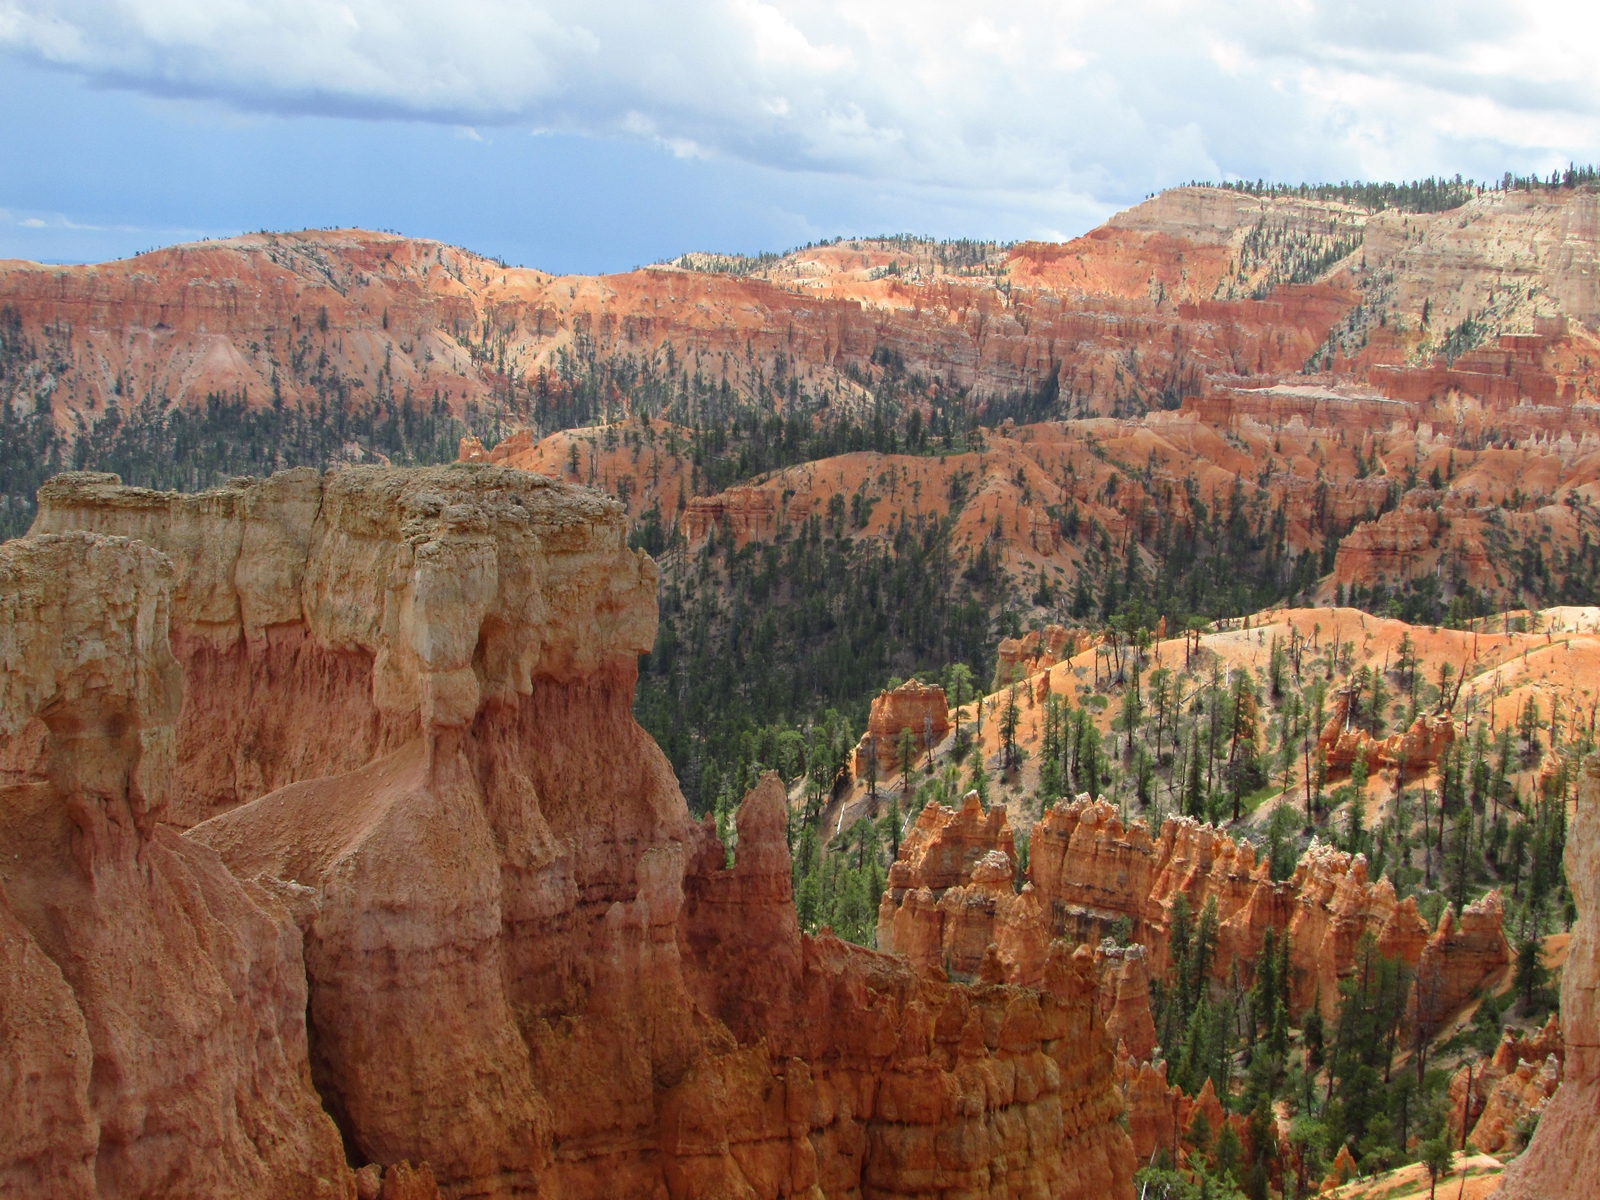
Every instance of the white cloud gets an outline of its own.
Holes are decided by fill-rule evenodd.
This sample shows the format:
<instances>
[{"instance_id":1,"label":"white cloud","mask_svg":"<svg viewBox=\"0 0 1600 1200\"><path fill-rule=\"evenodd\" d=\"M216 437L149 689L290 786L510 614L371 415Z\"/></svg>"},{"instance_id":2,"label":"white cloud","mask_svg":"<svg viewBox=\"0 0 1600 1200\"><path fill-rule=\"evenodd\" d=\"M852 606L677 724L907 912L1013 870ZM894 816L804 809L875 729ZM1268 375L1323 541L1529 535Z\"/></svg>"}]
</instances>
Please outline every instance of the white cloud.
<instances>
[{"instance_id":1,"label":"white cloud","mask_svg":"<svg viewBox=\"0 0 1600 1200\"><path fill-rule=\"evenodd\" d=\"M62 213L51 213L23 215L9 208L0 208L0 228L18 228L30 230L63 231L78 233L137 233L169 238L213 236L209 231L184 227L148 227L125 224L101 224L75 220Z\"/></svg>"},{"instance_id":2,"label":"white cloud","mask_svg":"<svg viewBox=\"0 0 1600 1200\"><path fill-rule=\"evenodd\" d=\"M889 189L923 189L1028 208L1046 220L1194 177L1346 178L1538 168L1600 157L1600 83L1591 65L1600 16L1576 5L1480 0L1134 0L1012 0L975 15L970 4L941 0L572 0L354 0L335 6L312 0L0 0L0 47L110 85L161 96L216 98L241 110L427 120L475 131L498 125L652 140L681 156L729 156L780 169L826 172Z\"/></svg>"}]
</instances>

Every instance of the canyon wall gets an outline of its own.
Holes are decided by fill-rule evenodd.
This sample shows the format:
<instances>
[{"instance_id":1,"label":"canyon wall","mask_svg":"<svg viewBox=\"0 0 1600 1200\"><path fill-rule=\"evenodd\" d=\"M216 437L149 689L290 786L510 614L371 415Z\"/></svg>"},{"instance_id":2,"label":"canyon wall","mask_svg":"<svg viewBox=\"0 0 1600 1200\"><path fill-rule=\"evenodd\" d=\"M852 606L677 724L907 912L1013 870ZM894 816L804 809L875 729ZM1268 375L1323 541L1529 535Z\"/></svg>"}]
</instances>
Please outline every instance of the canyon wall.
<instances>
[{"instance_id":1,"label":"canyon wall","mask_svg":"<svg viewBox=\"0 0 1600 1200\"><path fill-rule=\"evenodd\" d=\"M152 393L195 406L214 393L258 404L402 398L490 409L517 388L533 393L563 352L666 358L717 374L749 356L813 379L889 356L910 371L994 397L1050 382L1103 414L1133 385L1140 405L1158 408L1300 376L1310 363L1375 400L1446 410L1466 396L1510 415L1525 402L1560 414L1597 395L1586 361L1600 309L1594 284L1596 196L1591 192L1484 193L1445 213L1374 212L1334 202L1193 187L1166 191L1073 241L996 247L977 272L943 266L932 243L863 239L805 248L735 274L661 264L607 277L561 276L513 267L438 242L354 229L252 234L160 250L92 267L0 263L0 305L14 312L26 337L50 340L58 368L37 379L59 402L63 421ZM1437 357L1445 334L1469 317L1505 336L1447 361ZM1297 283L1298 254L1333 252L1316 279Z\"/></svg>"},{"instance_id":2,"label":"canyon wall","mask_svg":"<svg viewBox=\"0 0 1600 1200\"><path fill-rule=\"evenodd\" d=\"M468 1196L1131 1196L1132 1166L1091 955L1039 945L1024 988L993 968L973 984L798 929L792 902L782 785L768 776L741 803L732 864L712 825L691 822L666 760L630 716L636 657L654 641L655 566L626 545L622 506L596 494L487 464L409 471L291 472L188 497L124 488L109 476L62 476L43 489L34 535L5 546L11 562L49 558L19 593L57 625L11 622L17 668L5 677L7 822L49 809L55 859L5 866L5 954L24 980L29 1007L3 1009L21 1062L0 1079L29 1079L28 1134L0 1169L35 1193L65 1179L61 1194L427 1195ZM228 979L228 991L200 1005L217 1029L171 1030L133 1045L190 1044L207 1067L188 1097L130 1059L113 1089L87 1076L105 1038L126 1036L50 937L83 926L108 977L135 980L142 1011L174 1019L192 977ZM139 927L138 905L65 907L74 873L121 871L133 896L168 859L200 877L212 912L199 938L218 966ZM132 584L59 556L55 547L115 547L149 578ZM73 579L113 611L57 628ZM99 659L117 620L130 630L126 684ZM43 647L60 642L89 662L69 682ZM245 1106L219 1130L187 1131L231 1104ZM111 1098L163 1119L139 1126Z\"/></svg>"},{"instance_id":3,"label":"canyon wall","mask_svg":"<svg viewBox=\"0 0 1600 1200\"><path fill-rule=\"evenodd\" d=\"M1505 1200L1573 1200L1593 1194L1593 1178L1587 1170L1600 1156L1600 939L1595 928L1600 910L1600 758L1591 757L1584 765L1578 791L1577 811L1566 842L1565 869L1578 912L1562 977L1561 1010L1564 1053L1562 1082L1548 1101L1528 1149L1508 1166L1496 1197Z\"/></svg>"},{"instance_id":4,"label":"canyon wall","mask_svg":"<svg viewBox=\"0 0 1600 1200\"><path fill-rule=\"evenodd\" d=\"M172 568L168 558L139 541L77 533L7 542L0 549L0 840L0 1106L0 1193L25 1196L352 1197L355 1189L334 1124L322 1110L309 1071L301 934L285 901L289 883L239 881L210 848L174 834L162 821L173 787L181 672L168 646Z\"/></svg>"}]
</instances>

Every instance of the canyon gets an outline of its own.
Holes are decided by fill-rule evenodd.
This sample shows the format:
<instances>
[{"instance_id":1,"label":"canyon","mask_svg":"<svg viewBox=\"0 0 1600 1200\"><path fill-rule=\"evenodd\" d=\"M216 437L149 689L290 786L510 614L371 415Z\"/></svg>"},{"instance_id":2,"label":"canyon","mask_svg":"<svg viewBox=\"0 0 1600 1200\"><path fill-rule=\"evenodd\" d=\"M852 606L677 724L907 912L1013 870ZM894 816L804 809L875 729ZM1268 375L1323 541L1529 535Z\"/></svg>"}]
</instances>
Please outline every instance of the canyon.
<instances>
[{"instance_id":1,"label":"canyon","mask_svg":"<svg viewBox=\"0 0 1600 1200\"><path fill-rule=\"evenodd\" d=\"M1234 495L1282 514L1287 552L1328 551L1333 573L1317 570L1319 602L1339 588L1401 585L1435 576L1511 601L1528 582L1509 569L1524 549L1551 564L1580 545L1600 481L1595 192L1586 190L1482 191L1446 212L1373 211L1340 202L1195 187L1170 189L1071 242L987 246L974 258L916 238L838 241L754 264L692 256L610 277L550 276L428 241L350 229L254 235L184 246L87 268L0 262L0 296L17 348L3 387L13 405L44 406L61 432L162 400L201 413L214 402L301 413L334 426L331 455L370 461L373 451L332 412L369 410L372 423L436 409L473 425L460 454L591 483L616 493L636 519L651 507L698 544L713 527L767 539L826 509L831 494L861 492L866 515L850 537L881 541L900 520L950 516L968 554L1002 529L1001 569L1028 594L1043 572L1078 577L1088 547L1062 521L1146 545L1160 533L1189 538ZM715 489L682 457L695 425L728 399L767 416L867 423L888 393L894 421L917 409L923 428L963 406L985 416L984 449L948 443L939 459L877 450L783 466ZM650 453L617 441L627 422L642 423Z\"/></svg>"},{"instance_id":2,"label":"canyon","mask_svg":"<svg viewBox=\"0 0 1600 1200\"><path fill-rule=\"evenodd\" d=\"M26 848L1 865L8 1107L19 1119L0 1159L6 1187L48 1195L455 1196L1130 1196L1132 1167L1090 953L1052 946L1026 988L995 979L961 983L898 958L798 932L791 895L784 789L769 775L739 805L732 861L709 822L692 821L665 761L628 713L637 655L653 640L655 565L625 545L622 506L590 492L492 466L296 472L189 496L127 488L108 475L63 475L42 491L36 531L0 549L6 845Z\"/></svg>"},{"instance_id":3,"label":"canyon","mask_svg":"<svg viewBox=\"0 0 1600 1200\"><path fill-rule=\"evenodd\" d=\"M0 1142L0 1190L42 1195L857 1197L1133 1196L1133 1171L1198 1128L1263 1141L1225 1094L1173 1085L1151 1006L1172 969L1175 914L1216 910L1210 990L1250 986L1267 933L1288 943L1287 1007L1332 1022L1364 937L1407 968L1406 1034L1445 1045L1509 979L1532 905L1502 858L1451 905L1429 867L1396 884L1355 848L1365 803L1398 831L1405 787L1441 796L1462 755L1534 715L1491 811L1472 782L1480 832L1560 808L1576 924L1561 975L1560 1023L1515 1035L1450 1084L1455 1138L1508 1158L1506 1197L1566 1197L1595 1141L1595 807L1600 777L1571 747L1594 732L1600 585L1600 207L1592 189L1484 190L1439 213L1193 186L1163 193L1069 243L954 244L907 238L841 240L755 261L692 255L613 277L549 276L430 241L349 229L244 235L82 268L0 262L0 389L9 479L0 515L29 534L0 548L0 1098L21 1120ZM1144 776L1123 704L1146 671L1168 669L1196 737L1204 679L1260 687L1265 785L1228 815L1178 816L1181 707ZM190 448L239 439L255 479L188 460L170 493L64 465L147 461L170 430ZM815 866L851 863L873 890L845 937L801 915L808 835ZM1049 715L1071 709L1120 779L1045 791ZM728 729L667 727L698 705L732 712L765 683L806 680ZM1300 846L1273 874L1264 838L1273 805L1290 808ZM786 614L827 653L791 664L775 619ZM949 703L937 668L965 662L980 697ZM1330 1188L1368 1164L1355 1140L1327 1154ZM1388 712L1366 713L1356 675L1394 681ZM315 455L259 437L292 426L317 430ZM995 767L994 796L965 793L961 764ZM889 587L890 564L933 582L921 593ZM394 433L419 413L435 422L429 443ZM881 661L846 628L877 620ZM763 724L801 747L758 754ZM1305 1166L1280 1122L1275 1161ZM864 585L803 594L802 577ZM715 672L733 679L721 696L692 689ZM1303 736L1301 763L1266 759Z\"/></svg>"}]
</instances>

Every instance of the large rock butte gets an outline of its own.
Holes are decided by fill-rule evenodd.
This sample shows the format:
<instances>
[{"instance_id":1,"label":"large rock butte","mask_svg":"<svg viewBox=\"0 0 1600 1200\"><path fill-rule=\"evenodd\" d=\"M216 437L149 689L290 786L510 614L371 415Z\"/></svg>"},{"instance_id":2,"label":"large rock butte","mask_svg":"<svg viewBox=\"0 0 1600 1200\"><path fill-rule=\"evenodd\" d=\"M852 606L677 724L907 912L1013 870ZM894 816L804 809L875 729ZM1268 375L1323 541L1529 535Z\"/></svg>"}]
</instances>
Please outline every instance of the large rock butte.
<instances>
[{"instance_id":1,"label":"large rock butte","mask_svg":"<svg viewBox=\"0 0 1600 1200\"><path fill-rule=\"evenodd\" d=\"M637 657L655 637L655 566L626 547L622 507L596 494L490 465L293 473L188 497L123 488L110 476L62 476L42 490L34 533L2 550L0 744L7 843L29 850L0 867L0 1085L24 1121L0 1147L0 1184L33 1195L291 1196L806 1197L1131 1196L1131 1158L1089 951L1044 945L1026 967L1030 984L956 983L904 960L799 933L792 904L782 784L768 776L740 805L734 865L710 824L691 822L666 760L630 716Z\"/></svg>"}]
</instances>

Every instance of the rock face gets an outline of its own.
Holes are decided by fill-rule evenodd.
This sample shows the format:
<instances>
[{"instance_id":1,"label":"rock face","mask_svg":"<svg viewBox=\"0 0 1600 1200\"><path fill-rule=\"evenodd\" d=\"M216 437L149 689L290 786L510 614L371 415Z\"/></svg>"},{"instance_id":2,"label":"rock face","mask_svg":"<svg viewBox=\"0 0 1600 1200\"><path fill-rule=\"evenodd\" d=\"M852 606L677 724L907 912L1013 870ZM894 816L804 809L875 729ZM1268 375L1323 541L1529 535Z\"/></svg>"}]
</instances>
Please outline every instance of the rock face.
<instances>
[{"instance_id":1,"label":"rock face","mask_svg":"<svg viewBox=\"0 0 1600 1200\"><path fill-rule=\"evenodd\" d=\"M1485 1154L1505 1154L1520 1148L1527 1122L1540 1117L1562 1078L1565 1045L1553 1014L1543 1029L1529 1039L1518 1039L1508 1029L1489 1064L1470 1064L1457 1070L1449 1084L1449 1120L1453 1139L1460 1141L1464 1119L1470 1144Z\"/></svg>"},{"instance_id":2,"label":"rock face","mask_svg":"<svg viewBox=\"0 0 1600 1200\"><path fill-rule=\"evenodd\" d=\"M127 1061L116 1089L91 1085L105 1007L35 915L38 866L4 867L3 952L28 1003L0 1009L16 1081L40 1064L49 1087L28 1086L27 1132L0 1177L35 1190L104 1194L153 1195L157 1167L178 1181L168 1195L590 1196L1131 1196L1132 1151L1122 1131L1092 957L1013 938L1007 971L978 960L971 985L798 929L792 904L783 785L767 777L739 807L733 865L711 826L691 822L667 762L630 716L636 658L654 640L654 564L627 548L619 503L493 465L415 470L354 468L324 476L299 471L188 498L123 488L107 476L64 476L44 489L35 536L6 546L13 559L111 545L151 578L138 587L54 558L31 606L60 625L62 579L79 577L101 597L147 597L124 612L84 611L95 636L22 620L4 690L8 766L28 800L0 811L106 814L95 838L59 833L58 873L121 870L130 897L156 861L185 865L210 908L198 939L218 963L99 914L56 906L128 974L150 981L230 980L203 1008L217 1028L163 1032L129 1045L195 1044L196 1063ZM1009 840L980 809L971 821L923 831L932 873L1011 895ZM141 1163L134 1114L160 1101L172 1133ZM170 1102L162 1072L179 1070L204 1104ZM99 659L124 625L130 666L112 672ZM59 642L90 663L74 675L43 652ZM185 1125L244 1106L216 1131ZM141 1009L169 1021L186 1007L150 1001ZM140 920L130 898L116 920Z\"/></svg>"},{"instance_id":3,"label":"rock face","mask_svg":"<svg viewBox=\"0 0 1600 1200\"><path fill-rule=\"evenodd\" d=\"M1099 643L1101 635L1079 630L1069 630L1056 624L1048 624L1042 629L1031 630L1018 638L1003 638L998 645L996 671L989 691L996 692L1013 682L1037 673Z\"/></svg>"},{"instance_id":4,"label":"rock face","mask_svg":"<svg viewBox=\"0 0 1600 1200\"><path fill-rule=\"evenodd\" d=\"M1564 1079L1547 1106L1527 1150L1508 1167L1496 1196L1509 1200L1573 1200L1593 1194L1592 1166L1600 1157L1600 942L1595 925L1600 918L1600 760L1592 757L1585 763L1579 785L1577 810L1568 837L1564 867L1579 911L1562 977L1561 1010L1565 1046Z\"/></svg>"},{"instance_id":5,"label":"rock face","mask_svg":"<svg viewBox=\"0 0 1600 1200\"><path fill-rule=\"evenodd\" d=\"M1251 845L1184 818L1166 820L1155 839L1139 820L1124 827L1112 805L1084 797L1054 806L1032 827L1027 881L1020 892L1001 886L999 873L982 866L991 852L1015 862L1011 833L999 808L985 815L974 793L959 814L934 806L924 809L894 864L879 912L878 945L960 974L972 971L974 945L993 941L1008 972L1051 938L1096 945L1123 921L1130 937L1149 949L1149 972L1166 972L1168 930L1174 906L1181 897L1194 915L1214 900L1219 924L1212 974L1219 984L1227 981L1236 962L1247 985L1268 928L1290 938L1291 1003L1299 1013L1320 999L1327 1017L1337 1010L1339 980L1353 967L1362 935L1372 933L1380 952L1403 960L1418 976L1412 1011L1432 1026L1454 1011L1509 961L1499 897L1492 893L1457 916L1451 912L1431 935L1410 897L1399 901L1387 879L1368 881L1365 860L1313 842L1289 880L1273 881Z\"/></svg>"},{"instance_id":6,"label":"rock face","mask_svg":"<svg viewBox=\"0 0 1600 1200\"><path fill-rule=\"evenodd\" d=\"M1134 1060L1148 1060L1156 1046L1156 1032L1150 1005L1148 972L1146 968L1147 949L1135 944L1127 946L1102 945L1101 1008L1106 1015L1107 1034L1119 1045L1119 1058L1131 1056Z\"/></svg>"},{"instance_id":7,"label":"rock face","mask_svg":"<svg viewBox=\"0 0 1600 1200\"><path fill-rule=\"evenodd\" d=\"M943 740L951 729L947 701L942 688L911 680L894 689L882 691L872 701L866 733L854 753L854 770L858 779L865 776L870 756L875 755L881 778L897 773L901 768L899 741L902 731L909 730L915 742L917 756L924 755Z\"/></svg>"},{"instance_id":8,"label":"rock face","mask_svg":"<svg viewBox=\"0 0 1600 1200\"><path fill-rule=\"evenodd\" d=\"M77 533L12 541L0 547L0 841L8 850L0 869L0 1106L7 1115L0 1143L0 1192L27 1196L350 1197L355 1190L334 1125L323 1112L308 1072L305 981L299 932L275 886L238 881L209 848L177 836L162 823L172 792L182 678L167 641L174 570L166 557L138 541Z\"/></svg>"},{"instance_id":9,"label":"rock face","mask_svg":"<svg viewBox=\"0 0 1600 1200\"><path fill-rule=\"evenodd\" d=\"M1503 932L1503 904L1497 891L1492 891L1457 914L1446 908L1415 965L1413 1016L1429 1034L1442 1026L1446 1018L1470 998L1486 979L1502 971L1511 961L1511 951Z\"/></svg>"},{"instance_id":10,"label":"rock face","mask_svg":"<svg viewBox=\"0 0 1600 1200\"><path fill-rule=\"evenodd\" d=\"M1437 764L1455 740L1456 733L1452 719L1447 715L1422 714L1404 731L1379 740L1366 730L1352 727L1347 716L1351 699L1349 693L1341 692L1336 697L1332 715L1319 734L1318 747L1331 770L1348 770L1358 757L1365 756L1370 770L1401 767L1409 778L1418 777Z\"/></svg>"}]
</instances>

